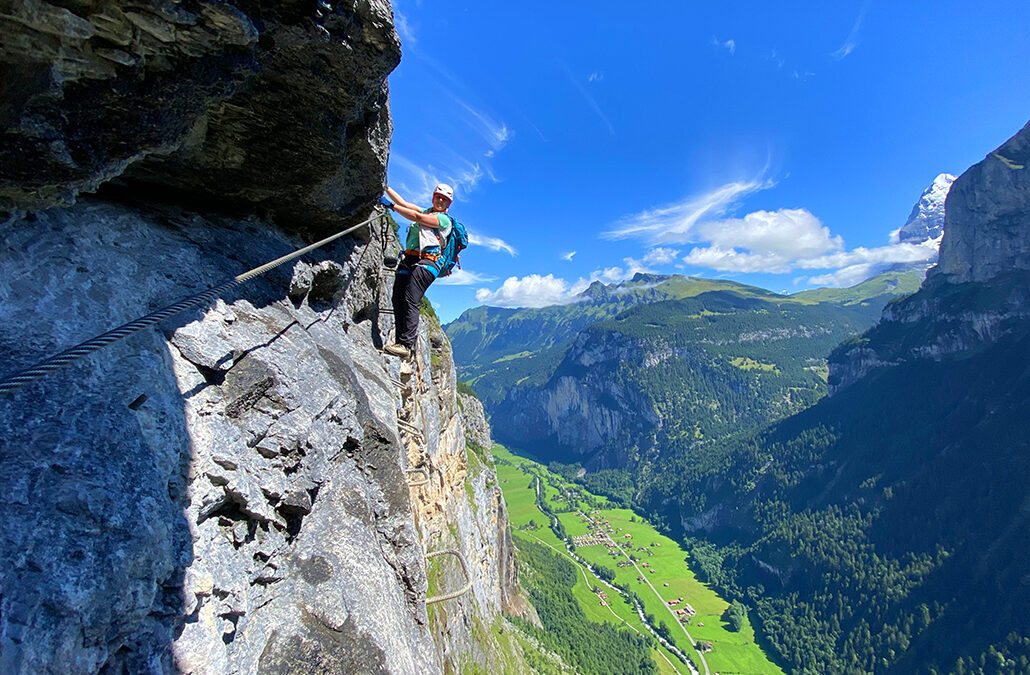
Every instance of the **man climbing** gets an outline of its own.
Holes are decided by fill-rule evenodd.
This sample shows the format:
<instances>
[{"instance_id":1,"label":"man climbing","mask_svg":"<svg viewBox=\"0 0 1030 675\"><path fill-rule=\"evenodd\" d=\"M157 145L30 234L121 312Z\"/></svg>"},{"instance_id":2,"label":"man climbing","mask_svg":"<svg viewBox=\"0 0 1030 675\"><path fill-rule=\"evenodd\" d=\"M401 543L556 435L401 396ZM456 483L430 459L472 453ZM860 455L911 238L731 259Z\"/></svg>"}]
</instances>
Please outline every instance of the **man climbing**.
<instances>
[{"instance_id":1,"label":"man climbing","mask_svg":"<svg viewBox=\"0 0 1030 675\"><path fill-rule=\"evenodd\" d=\"M420 304L425 292L441 271L436 262L442 252L454 222L446 213L453 199L453 190L448 184L438 184L433 191L431 208L424 209L403 199L396 191L389 187L384 191L394 203L384 202L392 210L413 223L408 229L403 256L398 265L392 295L392 302L395 319L395 342L385 347L384 351L395 356L408 357L413 353L417 337Z\"/></svg>"}]
</instances>

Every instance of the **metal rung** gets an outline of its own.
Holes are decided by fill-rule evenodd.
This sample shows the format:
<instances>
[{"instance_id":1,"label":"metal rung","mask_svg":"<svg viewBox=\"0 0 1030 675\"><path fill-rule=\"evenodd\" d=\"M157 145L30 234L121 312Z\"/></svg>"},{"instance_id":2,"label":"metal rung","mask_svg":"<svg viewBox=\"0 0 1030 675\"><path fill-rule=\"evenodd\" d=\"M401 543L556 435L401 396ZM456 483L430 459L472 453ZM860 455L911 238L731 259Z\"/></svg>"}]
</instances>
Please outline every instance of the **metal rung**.
<instances>
[{"instance_id":1,"label":"metal rung","mask_svg":"<svg viewBox=\"0 0 1030 675\"><path fill-rule=\"evenodd\" d=\"M408 483L408 486L413 488L416 487L420 487L429 483L430 482L430 478L428 470L423 467L422 468L406 469L406 473L410 473L417 472L421 473L425 478L419 482L412 482Z\"/></svg>"},{"instance_id":2,"label":"metal rung","mask_svg":"<svg viewBox=\"0 0 1030 675\"><path fill-rule=\"evenodd\" d=\"M453 592L437 596L426 598L426 605L428 605L462 596L470 590L472 585L472 581L466 561L460 551L456 550L445 550L426 554L427 561L431 558L446 554L452 555L457 557L465 577L467 583L460 589Z\"/></svg>"},{"instance_id":3,"label":"metal rung","mask_svg":"<svg viewBox=\"0 0 1030 675\"><path fill-rule=\"evenodd\" d=\"M397 421L399 426L403 427L414 433L423 434L423 430L416 426L403 420L399 419Z\"/></svg>"}]
</instances>

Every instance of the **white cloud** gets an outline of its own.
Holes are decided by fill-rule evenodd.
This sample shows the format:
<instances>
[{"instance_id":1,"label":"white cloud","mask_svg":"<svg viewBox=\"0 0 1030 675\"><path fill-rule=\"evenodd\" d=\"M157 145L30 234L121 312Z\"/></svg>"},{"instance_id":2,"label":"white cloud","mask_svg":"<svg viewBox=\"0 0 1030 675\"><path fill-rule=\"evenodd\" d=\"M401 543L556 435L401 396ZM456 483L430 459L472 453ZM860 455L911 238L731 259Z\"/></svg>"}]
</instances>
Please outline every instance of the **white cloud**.
<instances>
[{"instance_id":1,"label":"white cloud","mask_svg":"<svg viewBox=\"0 0 1030 675\"><path fill-rule=\"evenodd\" d=\"M839 236L832 236L828 228L822 225L818 218L805 209L782 209L772 212L763 210L750 213L742 218L708 222L698 225L696 232L701 241L711 242L714 247L725 249L738 248L746 249L764 256L777 256L788 260L822 254L843 249L843 239Z\"/></svg>"},{"instance_id":2,"label":"white cloud","mask_svg":"<svg viewBox=\"0 0 1030 675\"><path fill-rule=\"evenodd\" d=\"M492 282L497 278L481 274L476 272L455 268L450 275L444 277L440 277L435 283L442 285L473 285Z\"/></svg>"},{"instance_id":3,"label":"white cloud","mask_svg":"<svg viewBox=\"0 0 1030 675\"><path fill-rule=\"evenodd\" d=\"M614 127L597 102L587 90L573 75L566 66L562 66L568 79L590 106L595 113L604 123L608 129L610 135L615 137L616 133Z\"/></svg>"},{"instance_id":4,"label":"white cloud","mask_svg":"<svg viewBox=\"0 0 1030 675\"><path fill-rule=\"evenodd\" d=\"M810 277L805 281L811 285L844 288L856 285L878 273L879 266L869 263L863 263L849 266L830 273Z\"/></svg>"},{"instance_id":5,"label":"white cloud","mask_svg":"<svg viewBox=\"0 0 1030 675\"><path fill-rule=\"evenodd\" d=\"M603 73L596 72L592 72L587 78L588 82L593 83L593 82L602 81L604 77Z\"/></svg>"},{"instance_id":6,"label":"white cloud","mask_svg":"<svg viewBox=\"0 0 1030 675\"><path fill-rule=\"evenodd\" d=\"M796 267L804 269L822 269L839 268L861 264L886 264L932 262L938 255L941 237L918 243L903 243L871 248L859 247L850 251L843 251L797 261Z\"/></svg>"},{"instance_id":7,"label":"white cloud","mask_svg":"<svg viewBox=\"0 0 1030 675\"><path fill-rule=\"evenodd\" d=\"M659 247L651 250L646 253L643 259L644 264L660 265L671 263L678 257L679 253L678 249Z\"/></svg>"},{"instance_id":8,"label":"white cloud","mask_svg":"<svg viewBox=\"0 0 1030 675\"><path fill-rule=\"evenodd\" d=\"M713 36L712 40L712 44L718 47L727 49L731 55L734 55L736 45L734 39L729 39L721 42L718 38Z\"/></svg>"},{"instance_id":9,"label":"white cloud","mask_svg":"<svg viewBox=\"0 0 1030 675\"><path fill-rule=\"evenodd\" d=\"M455 156L449 165L440 167L430 164L423 167L394 151L390 157L390 167L400 169L403 174L396 186L405 198L416 203L427 204L431 202L432 191L437 184L444 182L451 184L456 190L455 201L460 202L463 193L472 192L485 174L483 167L479 162L474 162Z\"/></svg>"},{"instance_id":10,"label":"white cloud","mask_svg":"<svg viewBox=\"0 0 1030 675\"><path fill-rule=\"evenodd\" d=\"M491 237L483 235L479 235L469 232L469 239L470 245L481 246L488 248L495 251L504 251L513 256L519 255L517 250L509 244L499 238Z\"/></svg>"},{"instance_id":11,"label":"white cloud","mask_svg":"<svg viewBox=\"0 0 1030 675\"><path fill-rule=\"evenodd\" d=\"M833 52L832 56L838 60L842 60L852 53L858 45L858 34L864 19L870 0L864 0L854 23L849 34L840 48Z\"/></svg>"},{"instance_id":12,"label":"white cloud","mask_svg":"<svg viewBox=\"0 0 1030 675\"><path fill-rule=\"evenodd\" d=\"M523 277L509 277L495 292L485 288L476 290L476 301L486 304L509 307L540 307L558 304L566 304L577 301L571 292L568 282L551 274L544 276L533 274Z\"/></svg>"},{"instance_id":13,"label":"white cloud","mask_svg":"<svg viewBox=\"0 0 1030 675\"><path fill-rule=\"evenodd\" d=\"M453 97L456 103L466 111L465 120L474 131L491 147L486 154L491 157L504 147L514 134L503 121L495 120L488 114L473 107L457 97Z\"/></svg>"},{"instance_id":14,"label":"white cloud","mask_svg":"<svg viewBox=\"0 0 1030 675\"><path fill-rule=\"evenodd\" d=\"M561 255L560 258L565 261L571 262L574 256L576 255L577 251L571 251Z\"/></svg>"},{"instance_id":15,"label":"white cloud","mask_svg":"<svg viewBox=\"0 0 1030 675\"><path fill-rule=\"evenodd\" d=\"M406 17L395 5L393 9L396 28L402 40L410 45L414 45L417 41L414 31Z\"/></svg>"},{"instance_id":16,"label":"white cloud","mask_svg":"<svg viewBox=\"0 0 1030 675\"><path fill-rule=\"evenodd\" d=\"M784 274L797 269L836 270L807 279L809 284L852 285L900 263L931 263L936 259L940 238L920 243L895 243L880 247L845 250L843 238L834 235L812 214L804 209L783 209L775 212L757 211L740 218L706 222L696 226L692 233L706 244L692 248L682 260L689 265L707 268L722 272Z\"/></svg>"},{"instance_id":17,"label":"white cloud","mask_svg":"<svg viewBox=\"0 0 1030 675\"><path fill-rule=\"evenodd\" d=\"M759 253L744 251L738 251L732 248L726 249L714 245L694 248L682 259L688 264L726 272L751 273L761 272L770 273L784 273L789 272L791 268L789 259L779 254L769 252Z\"/></svg>"},{"instance_id":18,"label":"white cloud","mask_svg":"<svg viewBox=\"0 0 1030 675\"><path fill-rule=\"evenodd\" d=\"M697 240L693 228L705 218L721 215L744 196L772 187L774 182L758 179L750 181L729 183L702 195L688 198L682 202L654 208L623 219L616 227L603 233L604 238L617 240L631 238L641 238L653 247L662 244L680 244Z\"/></svg>"}]
</instances>

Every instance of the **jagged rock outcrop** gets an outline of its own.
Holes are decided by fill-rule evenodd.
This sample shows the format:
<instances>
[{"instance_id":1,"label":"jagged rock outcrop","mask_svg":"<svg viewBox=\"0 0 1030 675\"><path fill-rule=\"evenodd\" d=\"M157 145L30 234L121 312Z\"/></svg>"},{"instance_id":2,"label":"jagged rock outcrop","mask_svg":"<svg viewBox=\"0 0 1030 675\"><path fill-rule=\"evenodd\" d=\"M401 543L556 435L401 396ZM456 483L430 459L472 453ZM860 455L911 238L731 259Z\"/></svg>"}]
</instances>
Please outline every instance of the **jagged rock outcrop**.
<instances>
[{"instance_id":1,"label":"jagged rock outcrop","mask_svg":"<svg viewBox=\"0 0 1030 675\"><path fill-rule=\"evenodd\" d=\"M84 0L72 3L11 1L0 4L0 81L4 82L0 118L0 209L16 207L38 209L71 201L79 192L91 192L112 179L136 192L150 185L150 198L203 200L260 211L291 228L318 232L334 225L339 211L352 215L379 195L386 174L383 163L390 137L386 77L401 57L388 1L320 3L264 0L163 2L151 0Z\"/></svg>"},{"instance_id":2,"label":"jagged rock outcrop","mask_svg":"<svg viewBox=\"0 0 1030 675\"><path fill-rule=\"evenodd\" d=\"M458 402L461 413L467 439L481 448L490 448L492 444L491 431L483 405L476 396L460 392L458 392Z\"/></svg>"},{"instance_id":3,"label":"jagged rock outcrop","mask_svg":"<svg viewBox=\"0 0 1030 675\"><path fill-rule=\"evenodd\" d=\"M435 317L424 317L422 324L427 333L429 349L421 351L410 386L413 394L402 414L416 425L417 432L404 434L409 466L427 469L430 482L413 490L413 510L427 551L457 550L464 556L472 576L470 593L456 599L430 606L429 613L439 661L447 672L460 672L475 666L490 672L504 671L504 659L518 658L498 645L495 629L504 625L500 612L523 615L527 612L526 601L519 588L514 549L507 523L506 505L493 468L489 435L483 445L465 445L471 429L487 427L481 413L473 407L462 409L457 400L457 379L449 342ZM438 558L429 566L430 594L436 596L460 589L467 581L454 559Z\"/></svg>"},{"instance_id":4,"label":"jagged rock outcrop","mask_svg":"<svg viewBox=\"0 0 1030 675\"><path fill-rule=\"evenodd\" d=\"M999 338L1021 327L1030 315L1030 135L1030 123L1008 141L954 181L947 198L944 232L938 265L932 268L919 292L886 306L880 323L862 337L845 343L831 355L829 383L831 394L849 386L873 370L914 359L938 359L996 342Z\"/></svg>"},{"instance_id":5,"label":"jagged rock outcrop","mask_svg":"<svg viewBox=\"0 0 1030 675\"><path fill-rule=\"evenodd\" d=\"M385 236L375 224L234 290L212 306L188 312L123 340L0 400L0 671L6 673L155 673L438 672L460 663L487 668L503 657L474 630L490 631L503 609L518 610L518 593L503 503L486 459L467 459L448 345L439 330L423 322L415 373L376 351L392 330L391 318L378 310L392 280L380 272ZM0 115L0 308L2 377L85 338L219 283L303 245L303 236L373 217L368 205L382 188L390 130L385 78L399 57L388 3L45 2L34 0L0 10L0 57L5 95ZM454 565L425 555L441 547L461 550L473 574L470 594L426 609L425 598L464 583ZM423 429L414 448L401 420Z\"/></svg>"}]
</instances>

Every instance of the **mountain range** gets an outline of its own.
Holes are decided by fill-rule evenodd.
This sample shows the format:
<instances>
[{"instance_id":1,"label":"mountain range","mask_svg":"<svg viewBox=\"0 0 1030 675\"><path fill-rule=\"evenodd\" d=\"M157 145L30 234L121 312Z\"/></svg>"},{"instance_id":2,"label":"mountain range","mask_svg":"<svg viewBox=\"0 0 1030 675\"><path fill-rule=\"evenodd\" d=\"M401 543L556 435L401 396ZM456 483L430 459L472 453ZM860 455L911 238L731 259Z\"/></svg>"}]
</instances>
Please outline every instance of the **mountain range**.
<instances>
[{"instance_id":1,"label":"mountain range","mask_svg":"<svg viewBox=\"0 0 1030 675\"><path fill-rule=\"evenodd\" d=\"M873 325L888 300L919 288L921 271L890 272L848 289L823 289L786 296L739 283L686 277L640 274L621 284L590 286L574 304L534 309L475 308L446 327L459 361L459 374L477 390L492 417L497 439L542 456L582 462L593 468L634 468L646 457L685 450L786 416L814 403L826 390L825 357L835 345Z\"/></svg>"},{"instance_id":2,"label":"mountain range","mask_svg":"<svg viewBox=\"0 0 1030 675\"><path fill-rule=\"evenodd\" d=\"M697 279L641 279L602 289L625 304L598 307L593 296L573 307L549 308L548 323L568 311L585 325L591 312L604 317L575 330L574 337L533 326L534 310L473 310L487 331L464 353L461 318L449 327L462 374L487 391L497 437L523 440L521 447L589 486L632 504L688 542L692 567L729 597L744 599L775 652L798 673L1030 673L1030 631L1024 615L1030 600L1030 504L1025 490L1030 476L1030 370L1026 357L1030 342L1030 131L1030 125L955 180L940 176L914 210L905 235L934 239L943 232L939 261L922 283L919 271L895 272L847 290L821 289L784 297L749 288L709 288L675 298L662 284L687 286ZM934 200L947 193L942 229L928 220ZM507 353L503 334L516 319L523 333ZM633 302L635 286L649 284L650 297ZM548 344L537 352L525 344L540 335ZM814 377L825 362L825 382Z\"/></svg>"}]
</instances>

